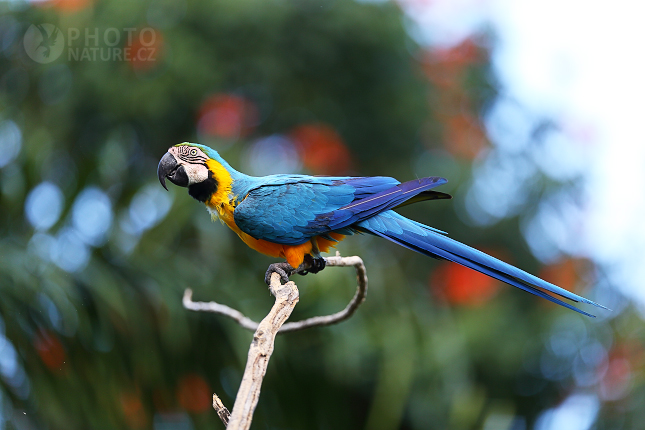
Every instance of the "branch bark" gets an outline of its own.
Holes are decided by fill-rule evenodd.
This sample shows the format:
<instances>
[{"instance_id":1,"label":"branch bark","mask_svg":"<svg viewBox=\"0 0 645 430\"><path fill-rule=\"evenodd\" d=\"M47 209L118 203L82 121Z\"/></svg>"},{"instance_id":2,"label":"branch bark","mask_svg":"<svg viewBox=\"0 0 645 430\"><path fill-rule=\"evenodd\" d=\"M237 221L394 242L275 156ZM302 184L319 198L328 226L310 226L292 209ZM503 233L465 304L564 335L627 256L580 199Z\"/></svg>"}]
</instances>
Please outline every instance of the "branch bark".
<instances>
[{"instance_id":1,"label":"branch bark","mask_svg":"<svg viewBox=\"0 0 645 430\"><path fill-rule=\"evenodd\" d=\"M228 306L214 302L196 302L192 301L192 289L187 288L184 293L182 302L184 307L189 310L211 312L226 316L236 321L239 325L248 330L255 331L258 327L258 323L247 317L239 311Z\"/></svg>"},{"instance_id":2,"label":"branch bark","mask_svg":"<svg viewBox=\"0 0 645 430\"><path fill-rule=\"evenodd\" d=\"M261 321L255 333L249 350L247 362L244 374L227 427L228 430L245 430L250 428L254 411L258 402L262 381L266 372L269 360L274 348L274 340L279 330L291 314L299 300L299 292L295 283L291 281L282 285L278 274L272 274L270 289L276 299L275 303L268 315Z\"/></svg>"}]
</instances>

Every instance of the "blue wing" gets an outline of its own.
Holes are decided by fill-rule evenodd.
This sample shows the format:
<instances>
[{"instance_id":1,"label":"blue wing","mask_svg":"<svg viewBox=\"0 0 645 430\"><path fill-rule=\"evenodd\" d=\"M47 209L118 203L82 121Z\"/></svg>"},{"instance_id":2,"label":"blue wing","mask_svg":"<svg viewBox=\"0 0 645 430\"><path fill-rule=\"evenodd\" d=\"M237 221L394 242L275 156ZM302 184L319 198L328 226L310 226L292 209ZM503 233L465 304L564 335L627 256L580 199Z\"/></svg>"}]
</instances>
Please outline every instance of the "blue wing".
<instances>
[{"instance_id":1,"label":"blue wing","mask_svg":"<svg viewBox=\"0 0 645 430\"><path fill-rule=\"evenodd\" d=\"M235 209L234 218L236 225L243 231L255 238L283 244L295 245L303 243L317 235L324 235L332 231L349 234L353 231L351 225L384 210L394 207L433 188L446 182L443 178L425 178L401 184L393 178L383 177L360 177L356 178L295 176L277 176L263 178L263 183L250 190L244 199Z\"/></svg>"}]
</instances>

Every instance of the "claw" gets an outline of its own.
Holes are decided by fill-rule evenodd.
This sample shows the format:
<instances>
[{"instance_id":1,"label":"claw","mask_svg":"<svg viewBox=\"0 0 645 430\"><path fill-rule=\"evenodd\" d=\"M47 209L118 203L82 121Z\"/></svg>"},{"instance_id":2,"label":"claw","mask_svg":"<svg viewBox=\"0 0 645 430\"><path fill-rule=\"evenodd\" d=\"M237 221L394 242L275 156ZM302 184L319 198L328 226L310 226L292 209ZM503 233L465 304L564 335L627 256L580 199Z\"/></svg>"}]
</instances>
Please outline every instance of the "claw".
<instances>
[{"instance_id":1,"label":"claw","mask_svg":"<svg viewBox=\"0 0 645 430\"><path fill-rule=\"evenodd\" d=\"M271 280L271 276L274 272L279 274L283 283L289 282L289 277L296 273L303 276L309 273L318 273L326 267L326 262L323 257L315 258L310 255L305 255L305 258L302 264L295 270L288 262L274 263L269 266L265 274L265 283L270 286Z\"/></svg>"},{"instance_id":2,"label":"claw","mask_svg":"<svg viewBox=\"0 0 645 430\"><path fill-rule=\"evenodd\" d=\"M317 273L324 269L326 266L326 261L324 258L320 257L321 258L315 258L314 261L314 265L313 269L308 270L312 273Z\"/></svg>"},{"instance_id":3,"label":"claw","mask_svg":"<svg viewBox=\"0 0 645 430\"><path fill-rule=\"evenodd\" d=\"M311 273L315 274L323 270L326 266L326 260L322 257L315 258L310 255L306 255L303 264L298 268L297 273L304 275Z\"/></svg>"},{"instance_id":4,"label":"claw","mask_svg":"<svg viewBox=\"0 0 645 430\"><path fill-rule=\"evenodd\" d=\"M281 263L274 263L269 266L265 274L265 283L270 286L271 280L271 275L274 273L278 273L280 276L283 283L289 282L289 276L295 273L295 269L290 265L286 261Z\"/></svg>"}]
</instances>

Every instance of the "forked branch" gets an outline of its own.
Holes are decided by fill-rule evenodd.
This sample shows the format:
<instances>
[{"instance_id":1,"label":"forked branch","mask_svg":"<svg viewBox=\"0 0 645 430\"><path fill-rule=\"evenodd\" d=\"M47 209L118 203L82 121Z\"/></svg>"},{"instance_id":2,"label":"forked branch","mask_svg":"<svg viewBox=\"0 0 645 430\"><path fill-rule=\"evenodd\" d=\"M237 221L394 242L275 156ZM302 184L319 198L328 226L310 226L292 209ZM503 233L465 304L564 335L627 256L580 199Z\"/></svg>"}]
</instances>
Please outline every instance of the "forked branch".
<instances>
[{"instance_id":1,"label":"forked branch","mask_svg":"<svg viewBox=\"0 0 645 430\"><path fill-rule=\"evenodd\" d=\"M249 429L251 425L253 414L259 398L262 381L267 369L269 360L274 348L275 336L279 333L301 330L313 327L331 325L350 318L365 299L367 291L367 279L365 265L360 257L342 257L338 254L334 257L326 258L326 266L346 267L355 266L357 275L357 292L344 310L331 315L315 317L296 322L284 324L291 314L299 299L299 290L293 281L282 284L280 274L272 273L269 287L276 300L269 314L258 324L240 312L227 306L214 302L192 302L192 290L188 289L184 292L183 305L188 309L196 311L207 311L227 316L238 322L245 329L256 330L249 351L245 370L231 414L217 395L213 394L213 407L228 430Z\"/></svg>"},{"instance_id":2,"label":"forked branch","mask_svg":"<svg viewBox=\"0 0 645 430\"><path fill-rule=\"evenodd\" d=\"M299 321L286 323L280 330L279 333L284 333L296 331L314 327L332 325L343 321L351 317L360 305L364 302L367 292L368 283L365 266L361 258L357 256L343 257L336 255L337 256L325 258L327 266L342 267L355 267L357 276L357 289L355 294L346 307L341 311L330 315L318 316ZM186 289L184 294L183 301L184 307L190 310L211 312L226 316L234 320L241 326L246 329L253 331L257 329L258 323L247 317L241 312L228 306L215 302L196 302L192 301L192 289Z\"/></svg>"}]
</instances>

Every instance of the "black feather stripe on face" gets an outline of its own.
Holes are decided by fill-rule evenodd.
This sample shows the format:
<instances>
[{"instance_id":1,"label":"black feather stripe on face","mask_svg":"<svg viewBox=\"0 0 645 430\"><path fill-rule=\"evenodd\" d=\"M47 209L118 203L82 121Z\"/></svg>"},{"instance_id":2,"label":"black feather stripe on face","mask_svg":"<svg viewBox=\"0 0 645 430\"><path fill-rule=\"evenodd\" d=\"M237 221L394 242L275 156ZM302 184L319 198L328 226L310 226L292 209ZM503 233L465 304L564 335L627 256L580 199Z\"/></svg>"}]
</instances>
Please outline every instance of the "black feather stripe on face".
<instances>
[{"instance_id":1,"label":"black feather stripe on face","mask_svg":"<svg viewBox=\"0 0 645 430\"><path fill-rule=\"evenodd\" d=\"M178 157L183 160L189 163L194 164L204 163L207 161L207 157L203 153L202 151L187 145L183 145L178 147L177 148Z\"/></svg>"},{"instance_id":2,"label":"black feather stripe on face","mask_svg":"<svg viewBox=\"0 0 645 430\"><path fill-rule=\"evenodd\" d=\"M209 170L207 179L199 183L188 185L188 191L190 196L203 203L210 199L211 196L217 191L218 187L218 182L213 176L212 172Z\"/></svg>"}]
</instances>

